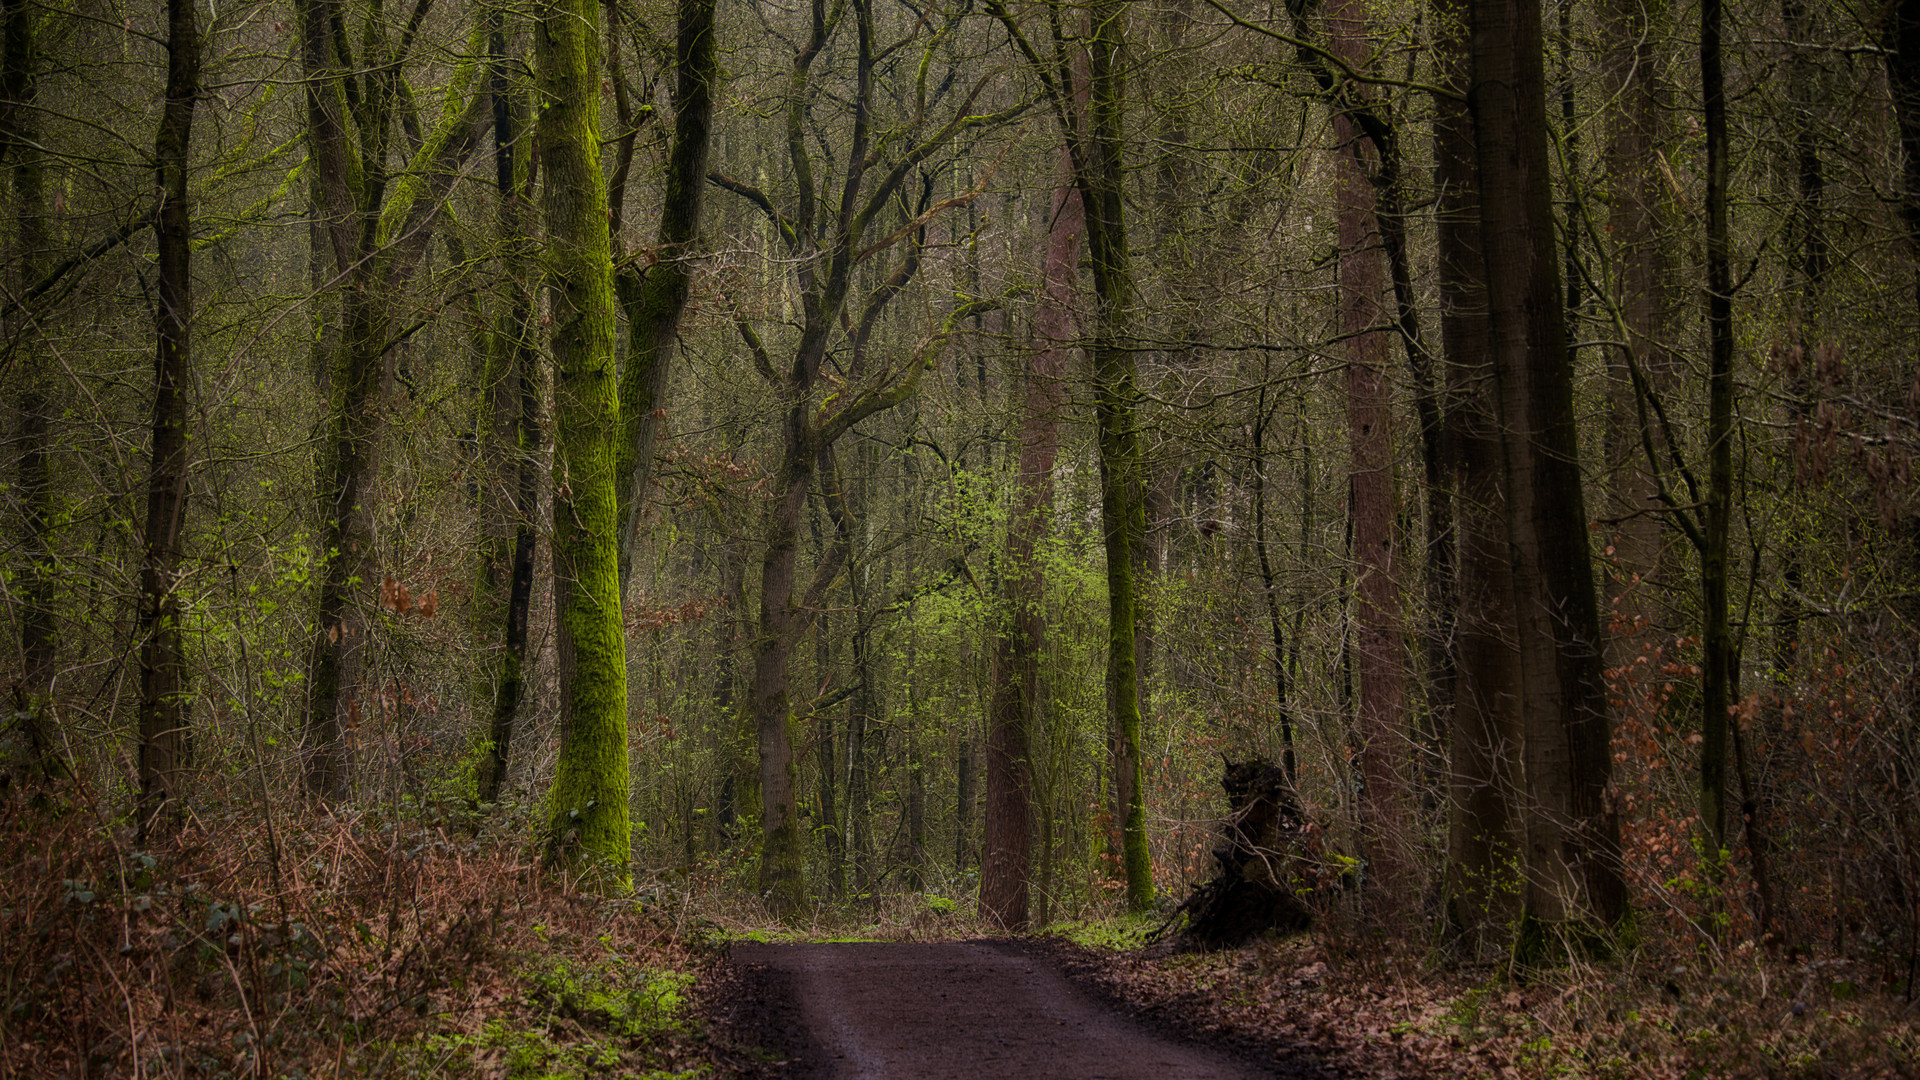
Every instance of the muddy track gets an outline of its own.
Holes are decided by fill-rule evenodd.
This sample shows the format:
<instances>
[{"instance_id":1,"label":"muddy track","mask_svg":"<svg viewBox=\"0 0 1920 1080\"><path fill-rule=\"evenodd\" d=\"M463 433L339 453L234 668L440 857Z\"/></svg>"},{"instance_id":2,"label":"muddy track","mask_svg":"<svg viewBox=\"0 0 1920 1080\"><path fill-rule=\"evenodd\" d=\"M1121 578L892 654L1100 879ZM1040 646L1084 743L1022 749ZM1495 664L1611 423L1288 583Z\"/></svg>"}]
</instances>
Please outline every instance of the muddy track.
<instances>
[{"instance_id":1,"label":"muddy track","mask_svg":"<svg viewBox=\"0 0 1920 1080\"><path fill-rule=\"evenodd\" d=\"M1095 1080L1238 1080L1260 1076L1303 1080L1321 1075L1311 1062L1281 1059L1260 1047L1211 1045L1115 1007L1064 974L1045 946L1015 941L990 942L775 945L740 943L731 947L727 992L717 1018L733 1046L759 1048L760 1063L743 1071L768 1076L841 1080Z\"/></svg>"}]
</instances>

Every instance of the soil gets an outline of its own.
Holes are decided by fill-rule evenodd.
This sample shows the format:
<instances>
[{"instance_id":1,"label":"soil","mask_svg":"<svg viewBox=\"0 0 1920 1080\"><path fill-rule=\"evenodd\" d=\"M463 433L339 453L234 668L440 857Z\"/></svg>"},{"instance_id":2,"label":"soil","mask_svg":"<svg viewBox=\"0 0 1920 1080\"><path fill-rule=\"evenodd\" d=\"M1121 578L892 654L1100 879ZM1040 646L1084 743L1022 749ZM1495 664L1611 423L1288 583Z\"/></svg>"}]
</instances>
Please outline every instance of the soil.
<instances>
[{"instance_id":1,"label":"soil","mask_svg":"<svg viewBox=\"0 0 1920 1080\"><path fill-rule=\"evenodd\" d=\"M938 1080L1094 1080L1238 1080L1255 1077L1307 1078L1323 1075L1311 1060L1278 1058L1272 1049L1245 1043L1202 1042L1161 1018L1143 1017L1073 980L1046 944L1020 941L975 941L941 943L735 944L731 950L717 1017L727 1043L759 1051L731 1055L743 1073L786 1078Z\"/></svg>"}]
</instances>

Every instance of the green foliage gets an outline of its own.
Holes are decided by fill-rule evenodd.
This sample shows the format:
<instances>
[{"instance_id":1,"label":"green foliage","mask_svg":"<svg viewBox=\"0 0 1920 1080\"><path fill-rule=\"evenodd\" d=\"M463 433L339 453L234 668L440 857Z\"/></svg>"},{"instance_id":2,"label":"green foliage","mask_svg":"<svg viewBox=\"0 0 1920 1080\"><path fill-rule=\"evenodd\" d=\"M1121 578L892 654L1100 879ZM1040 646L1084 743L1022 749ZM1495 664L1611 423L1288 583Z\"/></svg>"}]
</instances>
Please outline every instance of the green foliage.
<instances>
[{"instance_id":1,"label":"green foliage","mask_svg":"<svg viewBox=\"0 0 1920 1080\"><path fill-rule=\"evenodd\" d=\"M1139 948L1145 945L1163 920L1152 913L1129 912L1092 919L1067 921L1049 925L1040 932L1045 935L1061 937L1076 944L1091 948L1113 951Z\"/></svg>"}]
</instances>

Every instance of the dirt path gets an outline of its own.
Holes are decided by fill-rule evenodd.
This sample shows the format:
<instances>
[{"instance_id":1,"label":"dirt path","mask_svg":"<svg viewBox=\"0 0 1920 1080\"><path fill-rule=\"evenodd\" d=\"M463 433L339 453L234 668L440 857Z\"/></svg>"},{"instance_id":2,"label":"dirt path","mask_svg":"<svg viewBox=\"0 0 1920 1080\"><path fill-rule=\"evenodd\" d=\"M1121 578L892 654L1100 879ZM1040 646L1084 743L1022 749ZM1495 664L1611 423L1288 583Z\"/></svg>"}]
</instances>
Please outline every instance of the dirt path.
<instances>
[{"instance_id":1,"label":"dirt path","mask_svg":"<svg viewBox=\"0 0 1920 1080\"><path fill-rule=\"evenodd\" d=\"M1112 1010L1063 977L1046 959L1012 942L776 945L735 944L730 957L742 980L733 1008L735 1027L757 1028L763 1046L780 1047L793 1059L782 1075L856 1080L1135 1080L1216 1080L1302 1074L1263 1068L1217 1049L1167 1038Z\"/></svg>"}]
</instances>

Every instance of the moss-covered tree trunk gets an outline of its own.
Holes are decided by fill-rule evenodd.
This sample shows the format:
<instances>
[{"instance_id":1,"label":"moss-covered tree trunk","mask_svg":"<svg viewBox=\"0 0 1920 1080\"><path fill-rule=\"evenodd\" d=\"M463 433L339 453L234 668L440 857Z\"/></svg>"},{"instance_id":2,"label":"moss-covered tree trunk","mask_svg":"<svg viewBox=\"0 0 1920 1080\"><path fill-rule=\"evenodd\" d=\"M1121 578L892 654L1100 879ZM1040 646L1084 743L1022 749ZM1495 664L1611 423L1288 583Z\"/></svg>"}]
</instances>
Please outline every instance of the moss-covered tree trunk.
<instances>
[{"instance_id":1,"label":"moss-covered tree trunk","mask_svg":"<svg viewBox=\"0 0 1920 1080\"><path fill-rule=\"evenodd\" d=\"M1124 216L1123 67L1126 0L1100 0L1089 9L1094 29L1089 45L1089 104L1085 137L1075 151L1076 178L1085 210L1096 301L1092 351L1109 619L1106 685L1114 754L1116 814L1122 821L1122 853L1129 907L1139 911L1152 906L1154 890L1146 830L1140 754L1141 718L1136 646L1140 606L1135 584L1144 546L1145 502L1137 411L1139 397L1136 356L1126 339L1136 292Z\"/></svg>"},{"instance_id":2,"label":"moss-covered tree trunk","mask_svg":"<svg viewBox=\"0 0 1920 1080\"><path fill-rule=\"evenodd\" d=\"M653 264L622 279L620 290L629 325L629 344L620 389L624 438L620 450L620 484L621 581L624 585L630 572L654 457L654 447L665 413L667 388L681 318L690 297L709 154L713 107L720 77L715 38L715 0L677 0L675 126Z\"/></svg>"},{"instance_id":3,"label":"moss-covered tree trunk","mask_svg":"<svg viewBox=\"0 0 1920 1080\"><path fill-rule=\"evenodd\" d=\"M549 799L549 856L552 862L593 877L604 888L618 890L630 884L629 777L624 632L619 590L616 479L620 418L614 355L615 299L605 180L599 166L597 30L599 6L591 0L550 0L535 10L538 119L536 141L543 172L542 198L547 238L545 259L552 324L556 445L552 523L560 690L560 755Z\"/></svg>"},{"instance_id":4,"label":"moss-covered tree trunk","mask_svg":"<svg viewBox=\"0 0 1920 1080\"><path fill-rule=\"evenodd\" d=\"M143 565L138 620L141 644L139 730L140 829L145 832L180 793L191 749L176 573L187 498L187 393L192 371L191 214L188 186L188 166L193 116L199 95L200 47L194 0L168 0L168 73L162 117L155 148L155 176L159 202L155 229L158 253L155 376Z\"/></svg>"},{"instance_id":5,"label":"moss-covered tree trunk","mask_svg":"<svg viewBox=\"0 0 1920 1080\"><path fill-rule=\"evenodd\" d=\"M308 662L305 781L310 793L325 798L343 798L350 790L349 736L359 717L358 680L368 629L363 598L373 579L372 486L377 478L380 391L385 381L396 305L424 255L437 212L486 115L486 96L467 93L485 40L477 32L466 59L455 67L439 121L401 172L388 175L391 137L405 92L400 75L416 38L410 30L396 43L388 40L381 11L367 12L356 66L342 0L300 0L296 5L306 89L307 144L333 277L340 282L339 329L327 370L328 404L317 471L319 580Z\"/></svg>"}]
</instances>

